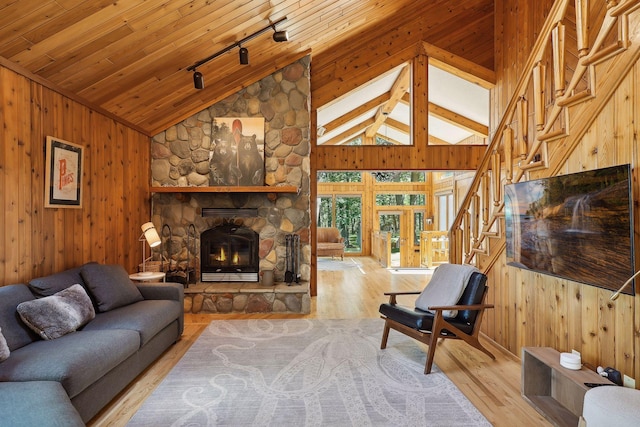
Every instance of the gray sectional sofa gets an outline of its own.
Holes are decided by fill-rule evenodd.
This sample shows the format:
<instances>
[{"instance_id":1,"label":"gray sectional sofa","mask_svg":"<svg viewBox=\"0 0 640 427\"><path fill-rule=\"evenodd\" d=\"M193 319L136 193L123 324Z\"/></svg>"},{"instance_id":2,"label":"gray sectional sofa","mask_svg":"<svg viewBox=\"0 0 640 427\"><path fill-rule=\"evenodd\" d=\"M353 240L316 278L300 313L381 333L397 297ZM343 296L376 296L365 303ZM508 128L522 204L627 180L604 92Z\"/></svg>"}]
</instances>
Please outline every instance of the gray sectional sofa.
<instances>
[{"instance_id":1,"label":"gray sectional sofa","mask_svg":"<svg viewBox=\"0 0 640 427\"><path fill-rule=\"evenodd\" d=\"M45 277L32 280L27 284L0 286L0 425L23 426L81 426L92 418L121 391L181 336L183 329L183 286L175 283L134 284L121 266L90 263Z\"/></svg>"}]
</instances>

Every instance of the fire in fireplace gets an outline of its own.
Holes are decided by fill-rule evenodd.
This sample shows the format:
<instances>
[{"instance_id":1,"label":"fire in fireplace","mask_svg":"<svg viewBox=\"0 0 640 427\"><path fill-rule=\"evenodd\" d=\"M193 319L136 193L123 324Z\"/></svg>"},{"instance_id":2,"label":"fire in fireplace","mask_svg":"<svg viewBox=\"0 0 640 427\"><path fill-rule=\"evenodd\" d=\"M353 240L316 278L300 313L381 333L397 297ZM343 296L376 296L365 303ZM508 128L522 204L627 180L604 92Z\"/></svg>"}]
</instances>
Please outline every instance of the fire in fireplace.
<instances>
[{"instance_id":1,"label":"fire in fireplace","mask_svg":"<svg viewBox=\"0 0 640 427\"><path fill-rule=\"evenodd\" d=\"M201 281L209 282L259 281L259 234L249 228L232 224L224 224L204 231L201 235Z\"/></svg>"}]
</instances>

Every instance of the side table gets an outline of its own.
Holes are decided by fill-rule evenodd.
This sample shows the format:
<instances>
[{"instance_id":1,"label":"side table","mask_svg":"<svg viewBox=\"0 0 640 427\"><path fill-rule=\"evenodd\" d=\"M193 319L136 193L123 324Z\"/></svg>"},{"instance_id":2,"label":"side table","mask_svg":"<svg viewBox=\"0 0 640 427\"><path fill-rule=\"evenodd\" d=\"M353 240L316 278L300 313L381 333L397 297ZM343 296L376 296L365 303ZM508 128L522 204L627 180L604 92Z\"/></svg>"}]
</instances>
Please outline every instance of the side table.
<instances>
[{"instance_id":1,"label":"side table","mask_svg":"<svg viewBox=\"0 0 640 427\"><path fill-rule=\"evenodd\" d=\"M527 401L540 413L555 426L577 426L579 418L582 413L585 393L590 389L584 383L597 383L613 385L611 381L584 367L579 370L570 370L560 365L560 352L550 347L522 347L522 396Z\"/></svg>"},{"instance_id":2,"label":"side table","mask_svg":"<svg viewBox=\"0 0 640 427\"><path fill-rule=\"evenodd\" d=\"M163 272L140 272L138 273L130 274L129 277L132 280L140 282L153 281L157 281L161 278L164 283L166 279L166 274Z\"/></svg>"}]
</instances>

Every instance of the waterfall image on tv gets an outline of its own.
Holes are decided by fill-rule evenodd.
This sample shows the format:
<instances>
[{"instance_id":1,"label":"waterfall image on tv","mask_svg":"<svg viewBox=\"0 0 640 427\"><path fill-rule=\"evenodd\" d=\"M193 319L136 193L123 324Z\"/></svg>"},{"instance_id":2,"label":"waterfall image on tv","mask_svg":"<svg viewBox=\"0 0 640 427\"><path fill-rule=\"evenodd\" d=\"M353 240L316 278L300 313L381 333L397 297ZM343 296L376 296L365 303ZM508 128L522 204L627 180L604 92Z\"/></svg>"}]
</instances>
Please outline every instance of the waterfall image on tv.
<instances>
[{"instance_id":1,"label":"waterfall image on tv","mask_svg":"<svg viewBox=\"0 0 640 427\"><path fill-rule=\"evenodd\" d=\"M506 256L508 264L611 290L617 290L634 272L632 203L630 177L630 165L623 165L505 185ZM634 287L627 287L626 293L634 295Z\"/></svg>"}]
</instances>

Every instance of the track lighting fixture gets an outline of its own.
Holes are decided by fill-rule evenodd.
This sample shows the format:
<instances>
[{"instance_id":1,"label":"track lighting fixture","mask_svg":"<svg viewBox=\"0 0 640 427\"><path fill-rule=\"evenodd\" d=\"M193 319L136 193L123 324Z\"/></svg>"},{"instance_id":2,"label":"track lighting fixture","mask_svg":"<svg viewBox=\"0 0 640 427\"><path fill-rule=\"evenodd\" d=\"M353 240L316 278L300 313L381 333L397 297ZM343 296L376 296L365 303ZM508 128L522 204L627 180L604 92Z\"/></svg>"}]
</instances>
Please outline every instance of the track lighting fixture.
<instances>
[{"instance_id":1,"label":"track lighting fixture","mask_svg":"<svg viewBox=\"0 0 640 427\"><path fill-rule=\"evenodd\" d=\"M286 31L275 31L275 27L274 29L273 40L277 42L285 42L289 40L288 32Z\"/></svg>"},{"instance_id":2,"label":"track lighting fixture","mask_svg":"<svg viewBox=\"0 0 640 427\"><path fill-rule=\"evenodd\" d=\"M271 29L274 31L273 40L277 42L284 42L289 40L288 31L277 31L275 26L288 19L284 17L264 28L252 34L217 52L212 55L197 62L187 68L187 71L193 71L194 87L197 89L204 89L204 79L202 73L196 71L196 68L231 50L237 46L239 49L239 58L240 64L245 65L249 64L249 56L248 49L241 46L246 42Z\"/></svg>"},{"instance_id":3,"label":"track lighting fixture","mask_svg":"<svg viewBox=\"0 0 640 427\"><path fill-rule=\"evenodd\" d=\"M197 71L194 71L193 77L194 83L194 87L197 89L203 89L204 87L204 79L203 74Z\"/></svg>"},{"instance_id":4,"label":"track lighting fixture","mask_svg":"<svg viewBox=\"0 0 640 427\"><path fill-rule=\"evenodd\" d=\"M244 65L248 65L249 63L249 53L247 48L241 47L240 46L239 53L239 58L240 64Z\"/></svg>"}]
</instances>

